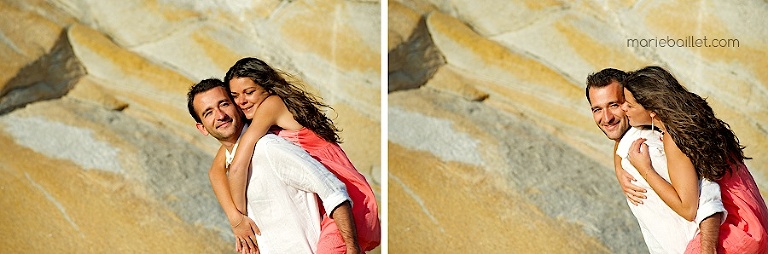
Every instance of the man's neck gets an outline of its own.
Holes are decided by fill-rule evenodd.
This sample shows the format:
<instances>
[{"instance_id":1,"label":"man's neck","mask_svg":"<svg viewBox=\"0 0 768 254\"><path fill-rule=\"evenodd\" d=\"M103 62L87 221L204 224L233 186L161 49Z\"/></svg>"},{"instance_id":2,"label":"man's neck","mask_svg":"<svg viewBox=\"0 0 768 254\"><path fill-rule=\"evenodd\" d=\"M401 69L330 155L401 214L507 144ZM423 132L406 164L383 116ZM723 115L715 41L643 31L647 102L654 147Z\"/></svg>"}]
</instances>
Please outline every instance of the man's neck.
<instances>
[{"instance_id":1,"label":"man's neck","mask_svg":"<svg viewBox=\"0 0 768 254\"><path fill-rule=\"evenodd\" d=\"M632 127L630 125L630 127L626 129L618 139L614 140L614 141L618 142L621 141L621 140L628 132Z\"/></svg>"},{"instance_id":2,"label":"man's neck","mask_svg":"<svg viewBox=\"0 0 768 254\"><path fill-rule=\"evenodd\" d=\"M236 136L231 137L229 140L219 140L222 145L224 146L227 151L231 153L235 151L234 150L236 146L239 141L240 136L241 137L248 125L246 123L246 125L239 128L236 132Z\"/></svg>"},{"instance_id":3,"label":"man's neck","mask_svg":"<svg viewBox=\"0 0 768 254\"><path fill-rule=\"evenodd\" d=\"M221 141L220 143L224 146L227 151L231 153L234 149L237 143L237 140L233 141L235 142L225 141Z\"/></svg>"},{"instance_id":4,"label":"man's neck","mask_svg":"<svg viewBox=\"0 0 768 254\"><path fill-rule=\"evenodd\" d=\"M238 143L240 138L245 132L249 125L249 123L247 123L242 127L241 127L237 133L237 135L232 137L231 140L225 141L220 141L227 151L231 153L234 153L234 149L235 149Z\"/></svg>"}]
</instances>

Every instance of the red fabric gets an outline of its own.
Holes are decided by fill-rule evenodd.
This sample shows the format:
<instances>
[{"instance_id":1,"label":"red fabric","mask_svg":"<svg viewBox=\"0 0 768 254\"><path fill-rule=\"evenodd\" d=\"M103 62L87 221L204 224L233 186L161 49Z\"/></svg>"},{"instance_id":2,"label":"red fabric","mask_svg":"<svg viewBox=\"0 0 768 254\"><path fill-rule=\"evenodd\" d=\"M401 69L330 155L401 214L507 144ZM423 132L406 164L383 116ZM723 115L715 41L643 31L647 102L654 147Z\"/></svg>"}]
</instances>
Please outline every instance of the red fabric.
<instances>
[{"instance_id":1,"label":"red fabric","mask_svg":"<svg viewBox=\"0 0 768 254\"><path fill-rule=\"evenodd\" d=\"M724 222L720 227L718 249L718 253L751 254L763 254L768 253L768 214L768 210L764 201L752 176L745 165L739 164L732 168L732 174L727 173L718 183L720 184L722 201L728 214ZM689 243L685 253L700 253L701 237L698 233L695 238Z\"/></svg>"},{"instance_id":2,"label":"red fabric","mask_svg":"<svg viewBox=\"0 0 768 254\"><path fill-rule=\"evenodd\" d=\"M346 245L343 239L340 234L338 229L334 221L324 214L323 219L321 223L321 230L317 246L317 254L346 254Z\"/></svg>"},{"instance_id":3,"label":"red fabric","mask_svg":"<svg viewBox=\"0 0 768 254\"><path fill-rule=\"evenodd\" d=\"M273 129L272 132L300 146L335 175L346 185L348 193L353 202L352 211L355 222L358 240L362 250L367 251L379 246L381 239L380 221L378 214L378 206L373 191L364 176L358 172L345 153L338 144L325 141L310 129L303 128L297 131ZM337 228L330 218L323 214L323 220L321 230L321 241L324 239L324 235L337 235L341 239ZM317 246L320 253L320 247L324 245L322 243ZM325 224L332 224L331 227Z\"/></svg>"}]
</instances>

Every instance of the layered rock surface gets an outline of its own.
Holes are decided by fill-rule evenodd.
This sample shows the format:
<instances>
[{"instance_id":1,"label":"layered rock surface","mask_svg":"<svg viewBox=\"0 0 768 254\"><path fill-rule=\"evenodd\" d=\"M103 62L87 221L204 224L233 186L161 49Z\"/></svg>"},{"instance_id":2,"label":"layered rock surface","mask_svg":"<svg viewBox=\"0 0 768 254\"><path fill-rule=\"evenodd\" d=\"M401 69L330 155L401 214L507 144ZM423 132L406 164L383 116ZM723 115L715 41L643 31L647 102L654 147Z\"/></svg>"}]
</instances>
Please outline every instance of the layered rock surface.
<instances>
[{"instance_id":1,"label":"layered rock surface","mask_svg":"<svg viewBox=\"0 0 768 254\"><path fill-rule=\"evenodd\" d=\"M2 219L2 251L9 252L129 252L164 253L179 251L198 253L216 253L232 251L231 230L211 190L206 174L218 145L214 139L200 135L186 109L186 92L191 85L206 77L223 77L227 68L242 57L255 56L303 80L308 90L321 97L336 110L328 112L342 130L343 148L378 193L380 180L379 5L378 1L220 1L215 4L189 1L0 1L0 56L4 62L0 69L0 136L4 145L0 156Z\"/></svg>"},{"instance_id":2,"label":"layered rock surface","mask_svg":"<svg viewBox=\"0 0 768 254\"><path fill-rule=\"evenodd\" d=\"M639 253L647 252L637 225L626 204L612 172L612 144L594 124L584 92L586 76L607 67L635 70L648 65L659 65L668 69L690 90L706 98L719 117L730 124L752 158L747 163L763 194L768 188L768 144L767 77L760 67L765 65L767 30L760 17L768 14L768 5L759 1L750 1L739 5L710 1L670 4L663 1L584 1L576 3L557 1L389 1L389 107L390 251L411 252L426 248L437 252L461 249L476 251L521 250L525 252L586 252ZM667 38L685 39L689 36L739 40L739 47L627 47L629 39Z\"/></svg>"}]
</instances>

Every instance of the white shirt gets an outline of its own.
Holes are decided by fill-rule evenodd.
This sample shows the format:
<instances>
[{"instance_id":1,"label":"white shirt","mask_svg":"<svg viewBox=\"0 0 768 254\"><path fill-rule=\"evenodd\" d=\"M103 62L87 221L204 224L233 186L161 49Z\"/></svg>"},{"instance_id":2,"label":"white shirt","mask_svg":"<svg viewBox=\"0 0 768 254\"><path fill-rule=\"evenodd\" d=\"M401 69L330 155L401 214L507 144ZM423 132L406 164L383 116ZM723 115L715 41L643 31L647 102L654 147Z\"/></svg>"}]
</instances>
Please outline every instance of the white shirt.
<instances>
[{"instance_id":1,"label":"white shirt","mask_svg":"<svg viewBox=\"0 0 768 254\"><path fill-rule=\"evenodd\" d=\"M260 229L262 235L256 235L259 246L260 253L315 253L319 238L321 218L315 194L319 196L323 203L325 210L329 212L333 210L344 201L351 201L347 193L345 185L340 181L321 164L311 157L306 151L290 142L273 134L267 134L257 142L251 162L251 169L247 191L248 216L252 219ZM228 160L227 164L231 163L230 157L235 157L227 153Z\"/></svg>"},{"instance_id":2,"label":"white shirt","mask_svg":"<svg viewBox=\"0 0 768 254\"><path fill-rule=\"evenodd\" d=\"M696 216L693 222L687 220L680 216L666 204L650 186L629 161L628 154L631 144L639 138L646 138L653 167L666 181L670 182L666 159L660 133L651 130L632 127L622 138L617 149L616 154L622 158L621 167L636 179L635 185L645 188L647 197L642 204L635 206L627 199L628 204L639 224L650 253L683 253L689 243L699 231L698 226L704 219L718 212L723 212L725 217L726 212L721 199L720 187L717 183L704 179L699 181L700 187L699 205Z\"/></svg>"}]
</instances>

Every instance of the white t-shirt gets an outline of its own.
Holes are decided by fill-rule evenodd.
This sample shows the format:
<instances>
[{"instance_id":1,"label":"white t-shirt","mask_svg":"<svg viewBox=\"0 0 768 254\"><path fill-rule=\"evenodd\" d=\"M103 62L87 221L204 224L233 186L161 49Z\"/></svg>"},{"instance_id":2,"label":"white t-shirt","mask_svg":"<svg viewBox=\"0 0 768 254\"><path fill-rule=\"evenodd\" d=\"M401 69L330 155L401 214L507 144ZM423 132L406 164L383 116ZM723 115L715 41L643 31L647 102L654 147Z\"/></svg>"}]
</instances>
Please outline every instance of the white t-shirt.
<instances>
[{"instance_id":1,"label":"white t-shirt","mask_svg":"<svg viewBox=\"0 0 768 254\"><path fill-rule=\"evenodd\" d=\"M680 216L666 204L650 186L637 170L629 161L628 154L631 144L639 138L646 138L653 167L666 181L670 182L666 159L660 133L649 129L643 129L631 127L620 141L616 153L622 158L621 167L636 179L635 185L645 188L647 199L643 200L643 204L636 206L627 201L632 212L635 216L641 229L644 239L651 253L683 253L689 243L699 231L698 225L706 218L718 212L723 212L725 217L726 213L721 198L720 187L717 183L704 179L699 181L700 187L699 205L696 216L693 222L687 220Z\"/></svg>"},{"instance_id":2,"label":"white t-shirt","mask_svg":"<svg viewBox=\"0 0 768 254\"><path fill-rule=\"evenodd\" d=\"M260 252L265 254L274 253L315 253L319 238L321 218L315 194L322 200L325 210L329 213L344 201L351 201L347 193L345 185L339 180L321 164L310 156L306 151L290 142L273 134L267 134L257 142L251 162L247 192L248 215L260 229L261 235L256 235Z\"/></svg>"}]
</instances>

